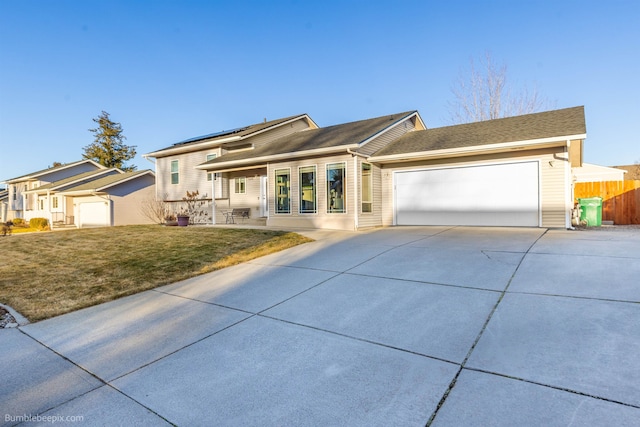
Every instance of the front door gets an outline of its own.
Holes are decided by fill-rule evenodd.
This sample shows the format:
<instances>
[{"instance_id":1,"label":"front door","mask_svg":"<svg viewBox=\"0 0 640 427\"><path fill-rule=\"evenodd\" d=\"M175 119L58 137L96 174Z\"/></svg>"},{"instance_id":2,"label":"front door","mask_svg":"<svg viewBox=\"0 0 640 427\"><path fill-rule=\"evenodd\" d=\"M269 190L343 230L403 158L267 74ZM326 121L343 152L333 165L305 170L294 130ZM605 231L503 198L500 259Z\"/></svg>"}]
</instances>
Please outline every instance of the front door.
<instances>
[{"instance_id":1,"label":"front door","mask_svg":"<svg viewBox=\"0 0 640 427\"><path fill-rule=\"evenodd\" d=\"M268 196L267 192L268 184L268 176L261 176L260 183L260 211L261 217L268 217Z\"/></svg>"}]
</instances>

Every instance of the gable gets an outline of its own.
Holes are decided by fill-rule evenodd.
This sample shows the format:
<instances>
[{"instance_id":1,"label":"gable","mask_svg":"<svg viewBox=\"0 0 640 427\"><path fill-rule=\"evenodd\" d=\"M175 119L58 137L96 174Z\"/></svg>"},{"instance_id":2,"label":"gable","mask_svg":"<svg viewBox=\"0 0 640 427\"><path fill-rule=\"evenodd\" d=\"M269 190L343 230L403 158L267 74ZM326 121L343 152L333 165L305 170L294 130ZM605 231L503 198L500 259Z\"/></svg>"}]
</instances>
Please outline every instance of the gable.
<instances>
[{"instance_id":1,"label":"gable","mask_svg":"<svg viewBox=\"0 0 640 427\"><path fill-rule=\"evenodd\" d=\"M152 157L159 158L184 153L206 150L215 147L223 147L228 146L232 147L237 144L247 144L249 139L253 140L260 135L270 133L274 133L279 136L282 133L290 133L295 131L300 128L298 127L287 132L287 125L294 128L293 124L297 122L305 122L305 128L311 128L313 129L318 127L312 119L306 114L288 117L264 122L233 129L228 131L222 131L191 138L175 143L168 147L143 155L143 157Z\"/></svg>"},{"instance_id":2,"label":"gable","mask_svg":"<svg viewBox=\"0 0 640 427\"><path fill-rule=\"evenodd\" d=\"M100 170L101 169L106 169L108 168L88 159L70 163L34 172L18 177L10 179L4 182L11 184L20 182L38 180L46 182L52 182L64 179L81 173Z\"/></svg>"},{"instance_id":3,"label":"gable","mask_svg":"<svg viewBox=\"0 0 640 427\"><path fill-rule=\"evenodd\" d=\"M235 153L229 153L198 166L199 169L214 170L233 164L247 164L263 162L290 157L296 157L343 151L350 149L358 150L365 146L380 134L397 124L410 117L417 115L416 111L400 113L321 128L302 131L281 138L259 147Z\"/></svg>"}]
</instances>

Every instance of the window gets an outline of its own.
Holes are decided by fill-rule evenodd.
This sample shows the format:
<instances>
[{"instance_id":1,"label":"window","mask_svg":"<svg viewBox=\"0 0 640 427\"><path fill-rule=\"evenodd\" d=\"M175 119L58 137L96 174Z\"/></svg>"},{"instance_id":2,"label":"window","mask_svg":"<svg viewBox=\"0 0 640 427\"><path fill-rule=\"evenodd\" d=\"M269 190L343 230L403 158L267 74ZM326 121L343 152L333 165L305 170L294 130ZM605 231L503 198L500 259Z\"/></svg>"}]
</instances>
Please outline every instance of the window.
<instances>
[{"instance_id":1,"label":"window","mask_svg":"<svg viewBox=\"0 0 640 427\"><path fill-rule=\"evenodd\" d=\"M327 189L328 200L327 207L327 213L346 213L346 201L345 186L346 170L345 163L336 163L334 164L328 164L326 173Z\"/></svg>"},{"instance_id":2,"label":"window","mask_svg":"<svg viewBox=\"0 0 640 427\"><path fill-rule=\"evenodd\" d=\"M18 187L14 185L13 188L13 200L17 200L17 195Z\"/></svg>"},{"instance_id":3,"label":"window","mask_svg":"<svg viewBox=\"0 0 640 427\"><path fill-rule=\"evenodd\" d=\"M245 194L246 192L246 178L244 177L237 177L239 178L235 178L235 193L238 194Z\"/></svg>"},{"instance_id":4,"label":"window","mask_svg":"<svg viewBox=\"0 0 640 427\"><path fill-rule=\"evenodd\" d=\"M206 160L207 162L216 158L217 156L217 154L209 154L206 156ZM207 173L207 181L212 181L212 173Z\"/></svg>"},{"instance_id":5,"label":"window","mask_svg":"<svg viewBox=\"0 0 640 427\"><path fill-rule=\"evenodd\" d=\"M299 213L317 213L316 202L316 166L309 166L299 168L300 196L300 200Z\"/></svg>"},{"instance_id":6,"label":"window","mask_svg":"<svg viewBox=\"0 0 640 427\"><path fill-rule=\"evenodd\" d=\"M57 209L59 206L58 197L56 196L55 195L52 199L52 207L53 209Z\"/></svg>"},{"instance_id":7,"label":"window","mask_svg":"<svg viewBox=\"0 0 640 427\"><path fill-rule=\"evenodd\" d=\"M40 199L38 200L39 204L39 210L44 210L44 200L42 199Z\"/></svg>"},{"instance_id":8,"label":"window","mask_svg":"<svg viewBox=\"0 0 640 427\"><path fill-rule=\"evenodd\" d=\"M370 164L363 163L362 166L361 194L362 200L362 213L372 213L373 191L372 168Z\"/></svg>"},{"instance_id":9,"label":"window","mask_svg":"<svg viewBox=\"0 0 640 427\"><path fill-rule=\"evenodd\" d=\"M276 213L290 213L290 169L282 169L280 170L275 170L275 183L276 205Z\"/></svg>"},{"instance_id":10,"label":"window","mask_svg":"<svg viewBox=\"0 0 640 427\"><path fill-rule=\"evenodd\" d=\"M178 160L175 160L171 161L171 184L179 184L179 164Z\"/></svg>"}]
</instances>

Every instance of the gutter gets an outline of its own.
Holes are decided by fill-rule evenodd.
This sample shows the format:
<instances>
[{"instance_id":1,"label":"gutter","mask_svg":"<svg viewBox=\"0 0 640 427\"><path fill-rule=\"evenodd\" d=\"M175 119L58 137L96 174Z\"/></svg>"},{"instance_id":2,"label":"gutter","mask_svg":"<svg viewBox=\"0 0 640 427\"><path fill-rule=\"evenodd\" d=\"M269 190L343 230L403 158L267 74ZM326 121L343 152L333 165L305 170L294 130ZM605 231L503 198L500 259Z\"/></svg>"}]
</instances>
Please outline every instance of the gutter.
<instances>
[{"instance_id":1,"label":"gutter","mask_svg":"<svg viewBox=\"0 0 640 427\"><path fill-rule=\"evenodd\" d=\"M433 159L451 157L457 157L481 154L488 154L499 151L518 150L523 150L559 146L565 146L567 140L578 139L585 139L587 134L576 134L567 136L543 138L537 139L477 146L453 148L454 149L429 150L407 153L402 153L383 156L370 156L369 161L378 163Z\"/></svg>"},{"instance_id":2,"label":"gutter","mask_svg":"<svg viewBox=\"0 0 640 427\"><path fill-rule=\"evenodd\" d=\"M263 163L267 163L280 160L326 154L348 150L358 148L358 144L352 144L335 147L329 147L298 152L291 152L259 157L241 159L233 161L223 162L212 164L204 164L196 166L196 169L219 172L224 168L228 168L236 166L246 166ZM223 159L224 155L219 158Z\"/></svg>"}]
</instances>

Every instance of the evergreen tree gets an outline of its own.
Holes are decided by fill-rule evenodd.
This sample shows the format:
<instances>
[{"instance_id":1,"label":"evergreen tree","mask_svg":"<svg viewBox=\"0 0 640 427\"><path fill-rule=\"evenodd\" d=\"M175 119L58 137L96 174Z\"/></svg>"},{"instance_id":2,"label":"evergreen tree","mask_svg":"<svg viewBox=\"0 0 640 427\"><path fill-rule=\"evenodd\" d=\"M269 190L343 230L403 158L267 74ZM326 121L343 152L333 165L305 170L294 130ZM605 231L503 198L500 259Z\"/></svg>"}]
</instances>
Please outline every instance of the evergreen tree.
<instances>
[{"instance_id":1,"label":"evergreen tree","mask_svg":"<svg viewBox=\"0 0 640 427\"><path fill-rule=\"evenodd\" d=\"M114 122L109 118L109 113L102 111L99 117L92 120L99 126L88 130L94 134L95 138L93 143L83 148L84 150L83 158L93 160L100 164L110 168L118 168L124 171L132 171L136 169L136 165L128 166L124 163L136 156L136 146L126 146L123 141L127 138L122 133L122 128L120 123Z\"/></svg>"}]
</instances>

